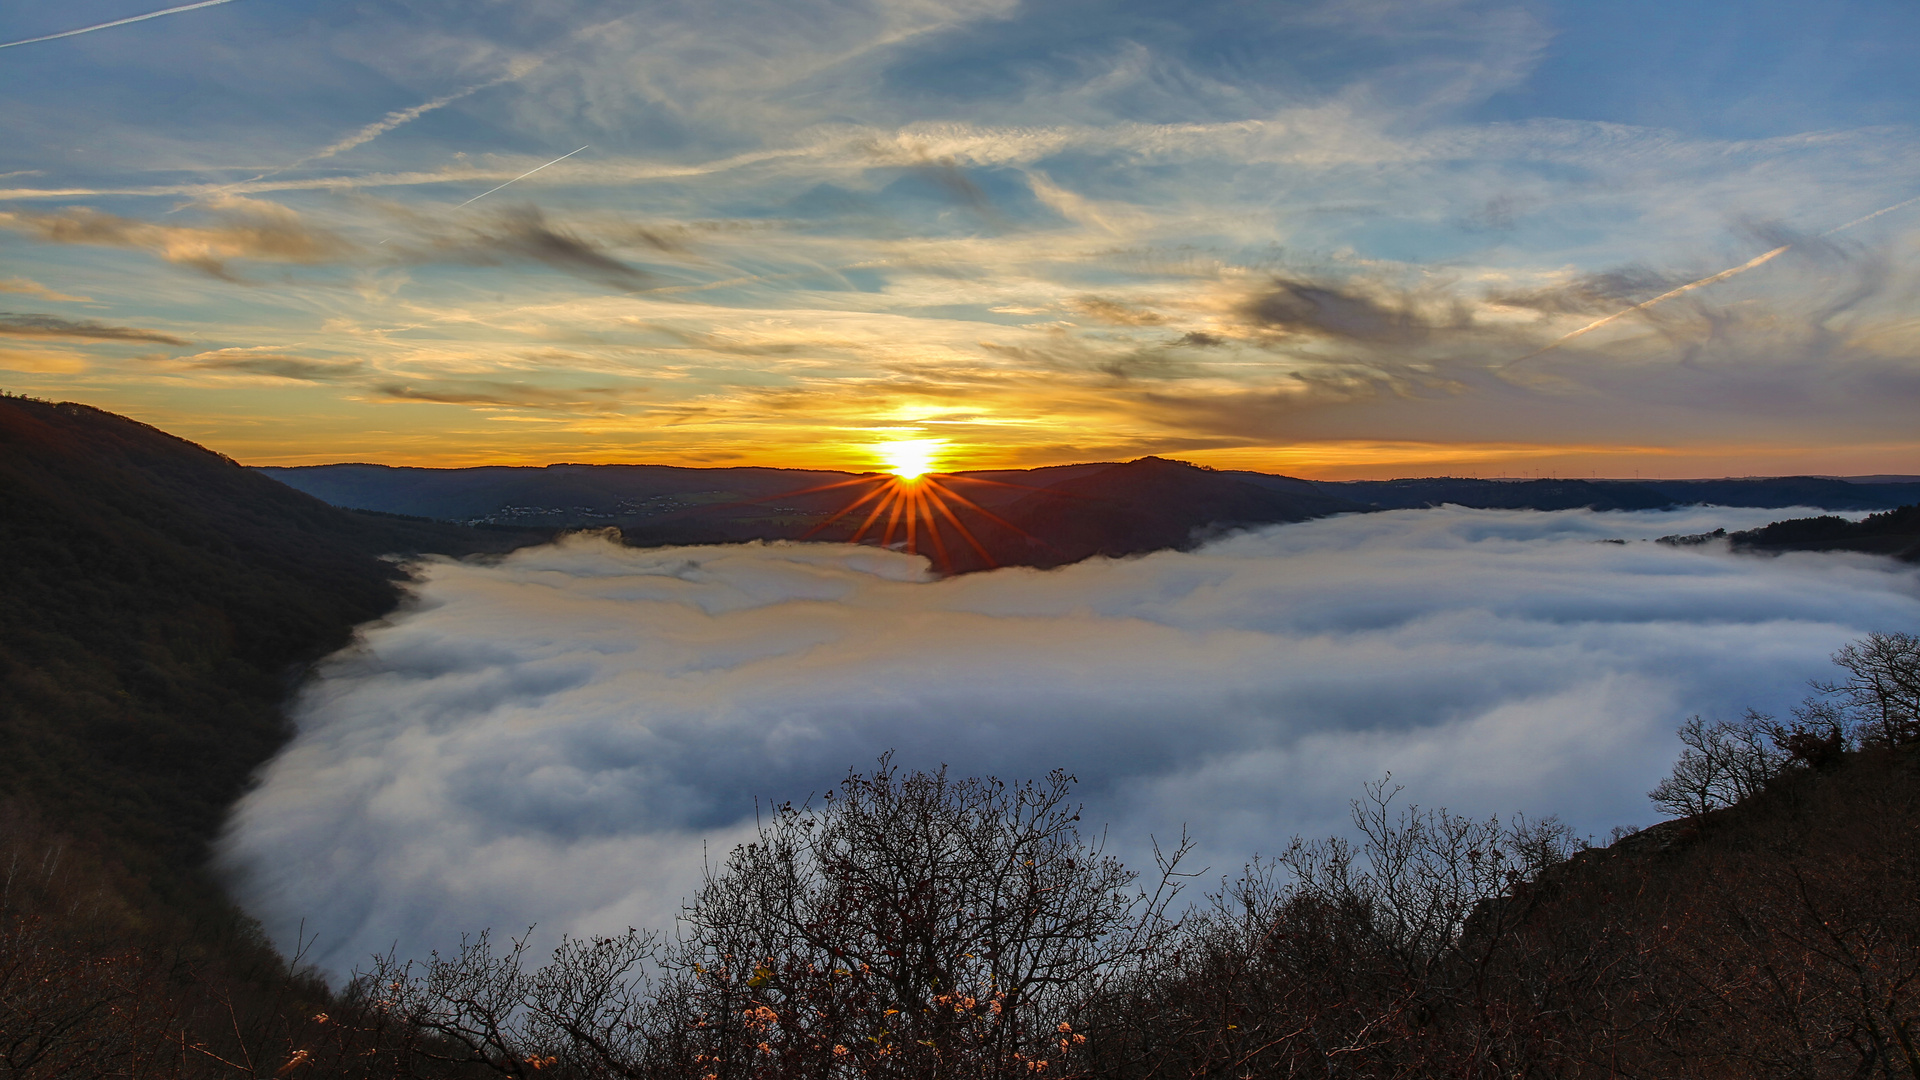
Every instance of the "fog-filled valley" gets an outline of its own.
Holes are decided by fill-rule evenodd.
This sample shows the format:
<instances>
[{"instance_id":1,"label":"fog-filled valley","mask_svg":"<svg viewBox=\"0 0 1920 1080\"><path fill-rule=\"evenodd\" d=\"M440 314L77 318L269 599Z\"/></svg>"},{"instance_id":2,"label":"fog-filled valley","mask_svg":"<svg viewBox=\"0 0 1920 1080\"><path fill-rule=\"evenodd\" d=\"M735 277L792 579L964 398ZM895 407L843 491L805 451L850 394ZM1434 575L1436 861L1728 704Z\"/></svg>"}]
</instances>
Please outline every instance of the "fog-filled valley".
<instances>
[{"instance_id":1,"label":"fog-filled valley","mask_svg":"<svg viewBox=\"0 0 1920 1080\"><path fill-rule=\"evenodd\" d=\"M1915 977L1913 823L1920 820L1920 650L1913 505L1851 521L1862 484L1787 477L1771 489L1840 492L1840 506L1620 508L1619 492L1545 481L1476 488L1522 506L1317 510L1275 476L1275 502L1246 495L1246 478L1158 459L1076 468L1034 512L1041 564L953 574L898 546L780 541L648 547L616 532L486 528L333 507L168 433L86 406L0 396L0 665L0 1037L5 1068L18 1077L902 1076L1187 1076L1227 1067L1247 1074L1462 1075L1508 1060L1550 1075L1844 1075L1897 1061ZM1150 553L1058 561L1112 543ZM1426 502L1444 479L1388 487Z\"/></svg>"},{"instance_id":2,"label":"fog-filled valley","mask_svg":"<svg viewBox=\"0 0 1920 1080\"><path fill-rule=\"evenodd\" d=\"M1216 879L1299 835L1343 832L1348 800L1388 772L1413 800L1467 814L1557 815L1583 835L1655 820L1645 794L1673 762L1680 719L1786 711L1842 644L1874 629L1920 625L1920 581L1911 567L1863 554L1730 554L1723 541L1676 547L1655 537L1757 527L1791 512L1713 508L1637 512L1468 510L1450 507L1346 516L1246 531L1186 552L937 578L924 558L867 547L783 543L637 550L589 533L497 558L423 561L410 600L318 668L292 706L299 732L233 814L218 859L241 900L279 944L338 976L393 948L402 958L455 946L464 932L537 930L537 939L671 925L702 873L778 802L805 800L892 749L900 766L1026 779L1062 767L1077 776L1086 824L1134 867L1188 829Z\"/></svg>"}]
</instances>

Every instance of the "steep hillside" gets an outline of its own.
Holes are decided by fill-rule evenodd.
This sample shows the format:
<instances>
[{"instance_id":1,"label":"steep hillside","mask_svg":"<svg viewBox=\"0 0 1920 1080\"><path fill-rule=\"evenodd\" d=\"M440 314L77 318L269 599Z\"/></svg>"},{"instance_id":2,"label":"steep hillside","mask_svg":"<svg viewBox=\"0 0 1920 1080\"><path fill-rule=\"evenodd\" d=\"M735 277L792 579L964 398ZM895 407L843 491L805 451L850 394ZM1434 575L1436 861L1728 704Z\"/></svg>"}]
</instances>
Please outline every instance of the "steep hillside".
<instances>
[{"instance_id":1,"label":"steep hillside","mask_svg":"<svg viewBox=\"0 0 1920 1080\"><path fill-rule=\"evenodd\" d=\"M158 429L82 405L0 397L0 746L0 788L66 831L93 839L164 889L200 889L191 877L231 800L287 734L278 707L306 663L345 643L354 625L384 613L397 602L400 573L384 554L430 551L458 554L507 548L538 537L343 512Z\"/></svg>"},{"instance_id":2,"label":"steep hillside","mask_svg":"<svg viewBox=\"0 0 1920 1080\"><path fill-rule=\"evenodd\" d=\"M1589 1074L1661 1076L1912 1076L1920 1066L1920 900L1920 747L1875 747L1831 757L1816 768L1790 768L1739 804L1694 818L1676 820L1580 855L1524 891L1509 934L1524 975L1551 991L1528 1004L1553 1020L1559 1045L1577 1053Z\"/></svg>"}]
</instances>

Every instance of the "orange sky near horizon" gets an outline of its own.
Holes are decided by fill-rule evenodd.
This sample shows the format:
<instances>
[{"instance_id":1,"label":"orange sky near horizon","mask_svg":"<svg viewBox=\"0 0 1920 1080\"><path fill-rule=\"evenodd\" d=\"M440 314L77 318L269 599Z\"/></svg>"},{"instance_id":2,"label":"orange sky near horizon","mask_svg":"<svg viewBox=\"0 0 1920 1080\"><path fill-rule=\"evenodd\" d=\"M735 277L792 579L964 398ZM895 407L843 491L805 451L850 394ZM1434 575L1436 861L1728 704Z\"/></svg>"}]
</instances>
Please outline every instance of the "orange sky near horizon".
<instances>
[{"instance_id":1,"label":"orange sky near horizon","mask_svg":"<svg viewBox=\"0 0 1920 1080\"><path fill-rule=\"evenodd\" d=\"M932 468L942 472L1029 468L1160 456L1225 470L1246 470L1325 480L1389 479L1419 476L1609 478L1613 479L1809 475L1920 475L1920 442L1848 446L1657 446L1457 444L1351 440L1287 446L1162 449L1147 445L1117 447L1109 454L1050 453L1044 448L967 443L948 439L932 451ZM491 432L462 424L451 429L432 424L434 407L387 406L399 423L375 428L309 429L296 420L265 421L244 414L228 416L201 407L188 412L138 401L116 402L109 393L81 402L121 413L254 466L293 466L355 462L434 468L576 464L656 464L695 467L751 466L856 472L889 471L888 443L929 437L918 429L844 431L844 441L820 441L820 432L809 428L790 446L679 448L655 438L625 442L619 430L569 430L558 444L549 433Z\"/></svg>"},{"instance_id":2,"label":"orange sky near horizon","mask_svg":"<svg viewBox=\"0 0 1920 1080\"><path fill-rule=\"evenodd\" d=\"M939 440L942 469L1014 468L1155 456L1314 478L1920 474L1920 133L1911 60L1900 50L1920 14L1880 0L1867 23L1781 3L1757 20L1721 5L1655 5L1670 54L1648 49L1639 8L1526 0L1443 0L1394 8L1332 0L1285 4L1092 0L1093 19L1025 0L796 0L773 6L580 0L524 5L316 5L315 0L251 0L123 23L119 0L1 9L0 389L126 413L252 464L535 465L562 462L877 469L887 441Z\"/></svg>"}]
</instances>

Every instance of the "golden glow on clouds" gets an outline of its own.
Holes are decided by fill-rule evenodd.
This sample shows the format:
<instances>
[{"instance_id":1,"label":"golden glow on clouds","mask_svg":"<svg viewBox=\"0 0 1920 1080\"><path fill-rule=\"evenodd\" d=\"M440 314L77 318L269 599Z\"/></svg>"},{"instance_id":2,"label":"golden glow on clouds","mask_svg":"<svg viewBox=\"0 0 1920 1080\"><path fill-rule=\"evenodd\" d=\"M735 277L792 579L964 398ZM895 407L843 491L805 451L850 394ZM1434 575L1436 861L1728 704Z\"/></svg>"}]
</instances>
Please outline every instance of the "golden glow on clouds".
<instances>
[{"instance_id":1,"label":"golden glow on clouds","mask_svg":"<svg viewBox=\"0 0 1920 1080\"><path fill-rule=\"evenodd\" d=\"M88 367L85 356L75 351L38 349L13 349L0 344L0 375L15 373L54 374L78 374ZM18 379L9 380L17 384Z\"/></svg>"},{"instance_id":2,"label":"golden glow on clouds","mask_svg":"<svg viewBox=\"0 0 1920 1080\"><path fill-rule=\"evenodd\" d=\"M87 164L50 134L30 167L0 175L0 234L10 258L0 297L19 320L0 342L0 389L114 407L252 462L757 464L919 474L1158 456L1322 478L1558 469L1631 475L1634 462L1720 461L1742 447L1785 471L1843 471L1834 455L1881 446L1868 471L1920 471L1906 443L1920 371L1912 236L1908 135L1871 127L1746 142L1626 124L1550 119L1490 124L1436 118L1427 81L1449 70L1447 101L1507 91L1549 38L1515 7L1464 36L1444 6L1406 9L1407 70L1354 69L1340 90L1261 85L1249 70L1209 70L1219 51L1116 34L1049 77L1013 81L984 98L948 82L938 49L982 35L1055 32L1035 8L998 0L798 5L793 35L692 4L641 19L623 5L587 0L542 32L475 13L451 23L376 4L342 24L363 52L224 67L223 51L168 63L264 127L178 113L168 95L112 89L147 69L76 56L71 86L37 85L17 103L23 132L57 132L77 93L138 140L89 139ZM303 64L333 61L357 78L369 63L418 94L318 111ZM1317 31L1387 48L1364 5L1334 4L1312 16ZM1849 217L1846 235L1793 247L1726 228L1735 216L1814 234ZM1231 17L1290 41L1297 5L1253 5ZM621 136L651 116L672 116L678 137ZM422 63L426 55L471 57L455 72ZM467 147L441 143L456 111ZM256 38L268 53L299 37Z\"/></svg>"}]
</instances>

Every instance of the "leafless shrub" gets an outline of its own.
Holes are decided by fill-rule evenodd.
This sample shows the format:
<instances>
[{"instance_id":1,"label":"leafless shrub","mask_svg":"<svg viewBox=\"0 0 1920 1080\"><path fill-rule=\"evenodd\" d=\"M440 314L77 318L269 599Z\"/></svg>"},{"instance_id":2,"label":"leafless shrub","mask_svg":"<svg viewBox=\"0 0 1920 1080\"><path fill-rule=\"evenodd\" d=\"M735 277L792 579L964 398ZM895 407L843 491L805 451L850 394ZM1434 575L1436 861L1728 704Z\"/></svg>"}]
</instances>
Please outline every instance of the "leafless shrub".
<instances>
[{"instance_id":1,"label":"leafless shrub","mask_svg":"<svg viewBox=\"0 0 1920 1080\"><path fill-rule=\"evenodd\" d=\"M183 949L167 926L156 927L152 907L142 908L139 882L91 844L48 827L35 812L17 804L0 802L0 1076L10 1080L176 1080L270 1076L300 1068L308 1075L328 1075L350 1061L349 1075L376 1075L369 1030L343 1016L329 1016L325 988L261 948Z\"/></svg>"},{"instance_id":2,"label":"leafless shrub","mask_svg":"<svg viewBox=\"0 0 1920 1080\"><path fill-rule=\"evenodd\" d=\"M1297 840L1276 859L1257 860L1187 917L1171 946L1085 1011L1098 1018L1093 1046L1098 1073L1117 1076L1465 1075L1492 1064L1494 1049L1509 1041L1510 1009L1494 998L1490 972L1507 959L1507 929L1524 911L1516 892L1584 846L1556 819L1479 820L1393 803L1399 789L1382 780L1353 804L1356 839Z\"/></svg>"},{"instance_id":3,"label":"leafless shrub","mask_svg":"<svg viewBox=\"0 0 1920 1080\"><path fill-rule=\"evenodd\" d=\"M347 999L402 1034L394 1053L403 1061L479 1069L505 1076L524 1076L560 1067L577 1076L632 1077L651 1075L650 1064L658 1057L647 971L660 952L657 934L631 930L617 938L563 939L548 963L534 970L528 966L526 935L513 940L497 954L487 931L464 941L450 957L434 954L424 963L400 962L391 955L375 958L372 969L355 975Z\"/></svg>"},{"instance_id":4,"label":"leafless shrub","mask_svg":"<svg viewBox=\"0 0 1920 1080\"><path fill-rule=\"evenodd\" d=\"M1353 821L1362 838L1358 844L1339 838L1308 842L1296 840L1276 861L1293 875L1295 895L1310 896L1337 909L1365 913L1370 936L1382 953L1411 968L1430 964L1455 942L1478 903L1496 895L1523 875L1505 829L1497 819L1480 821L1410 805L1396 814L1390 804L1400 789L1382 781L1367 784L1365 797L1352 803Z\"/></svg>"}]
</instances>

